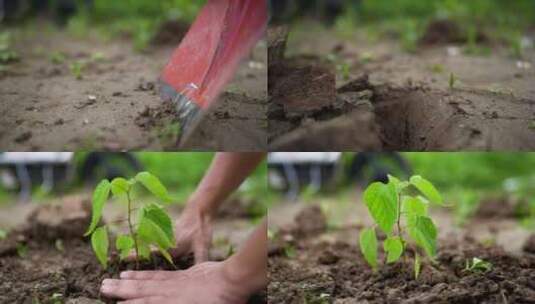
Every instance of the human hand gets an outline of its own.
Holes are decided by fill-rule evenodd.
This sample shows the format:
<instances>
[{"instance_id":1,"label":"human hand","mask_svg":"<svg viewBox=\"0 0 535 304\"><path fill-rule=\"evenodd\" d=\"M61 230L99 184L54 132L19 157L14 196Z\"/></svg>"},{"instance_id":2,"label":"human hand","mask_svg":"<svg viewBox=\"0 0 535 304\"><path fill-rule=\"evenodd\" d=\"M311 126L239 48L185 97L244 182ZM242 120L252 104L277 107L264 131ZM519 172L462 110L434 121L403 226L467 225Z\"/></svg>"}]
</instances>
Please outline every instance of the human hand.
<instances>
[{"instance_id":1,"label":"human hand","mask_svg":"<svg viewBox=\"0 0 535 304\"><path fill-rule=\"evenodd\" d=\"M213 232L212 219L210 215L203 214L197 206L196 204L188 204L188 205L175 223L175 229L176 247L170 250L171 255L175 257L183 256L192 253L194 253L195 263L200 263L208 261L209 257L209 252L211 245Z\"/></svg>"},{"instance_id":2,"label":"human hand","mask_svg":"<svg viewBox=\"0 0 535 304\"><path fill-rule=\"evenodd\" d=\"M183 271L127 271L120 274L120 279L107 279L102 282L101 292L108 297L119 298L127 300L119 303L130 304L203 304L245 304L253 290L248 289L246 282L239 282L232 279L231 271L225 262L205 262Z\"/></svg>"}]
</instances>

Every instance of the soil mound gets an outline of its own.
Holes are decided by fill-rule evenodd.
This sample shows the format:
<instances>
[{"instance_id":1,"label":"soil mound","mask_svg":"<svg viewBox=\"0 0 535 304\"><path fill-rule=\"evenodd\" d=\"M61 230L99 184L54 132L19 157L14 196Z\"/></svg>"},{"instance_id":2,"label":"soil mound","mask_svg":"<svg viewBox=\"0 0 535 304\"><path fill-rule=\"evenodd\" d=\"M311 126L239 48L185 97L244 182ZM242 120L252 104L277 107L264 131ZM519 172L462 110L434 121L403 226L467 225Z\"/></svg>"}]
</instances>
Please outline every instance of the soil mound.
<instances>
[{"instance_id":1,"label":"soil mound","mask_svg":"<svg viewBox=\"0 0 535 304\"><path fill-rule=\"evenodd\" d=\"M134 269L134 263L119 262L117 254L112 254L109 269L103 270L94 255L89 240L82 236L90 221L90 214L82 201L75 201L56 206L43 206L37 209L29 218L28 225L11 233L8 238L0 242L0 303L64 303L115 303L115 301L103 298L99 293L100 284L104 278L117 278L121 271ZM153 254L152 261L140 263L140 270L171 270L175 269L160 256ZM187 269L193 265L193 256L173 260L179 269ZM257 295L250 300L248 304L257 304L266 303L265 295Z\"/></svg>"},{"instance_id":2,"label":"soil mound","mask_svg":"<svg viewBox=\"0 0 535 304\"><path fill-rule=\"evenodd\" d=\"M352 241L320 241L317 233L306 237L280 235L270 242L270 248L284 248L290 246L298 253L289 256L285 250L271 250L268 263L269 271L268 302L297 304L308 303L406 303L535 303L535 255L529 254L518 256L507 253L503 248L493 245L484 245L469 237L458 240L454 236L440 239L436 263L425 262L418 279L414 279L413 260L414 253L408 250L408 257L395 264L381 266L375 274L362 257L356 240ZM491 270L484 272L466 270L466 263L476 257L492 264ZM533 237L525 246L526 251L532 250ZM384 256L380 253L379 260L383 260Z\"/></svg>"}]
</instances>

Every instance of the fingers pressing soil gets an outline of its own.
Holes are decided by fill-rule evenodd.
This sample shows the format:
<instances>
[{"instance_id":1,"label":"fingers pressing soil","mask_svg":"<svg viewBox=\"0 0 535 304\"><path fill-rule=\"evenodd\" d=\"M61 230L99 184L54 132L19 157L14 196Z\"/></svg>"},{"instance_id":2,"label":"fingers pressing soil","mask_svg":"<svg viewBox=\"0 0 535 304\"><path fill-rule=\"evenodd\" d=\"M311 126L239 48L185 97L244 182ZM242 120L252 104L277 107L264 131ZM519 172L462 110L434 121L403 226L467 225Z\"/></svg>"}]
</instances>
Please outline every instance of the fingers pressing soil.
<instances>
[{"instance_id":1,"label":"fingers pressing soil","mask_svg":"<svg viewBox=\"0 0 535 304\"><path fill-rule=\"evenodd\" d=\"M120 272L126 270L132 270L136 267L134 262L120 262L117 254L113 253L110 259L108 269L104 271L95 257L88 239L82 236L89 224L90 214L87 208L88 204L82 200L64 201L61 205L44 205L36 209L29 218L27 226L14 231L9 234L8 238L0 242L0 303L75 303L82 304L113 303L117 301L103 298L99 293L101 281L107 278L118 278ZM140 263L140 270L176 270L162 257L153 253L152 260ZM187 269L193 265L193 255L180 258L175 258L174 262L178 269ZM252 298L249 304L259 304L266 303L266 295L259 294ZM113 236L109 244L116 243Z\"/></svg>"}]
</instances>

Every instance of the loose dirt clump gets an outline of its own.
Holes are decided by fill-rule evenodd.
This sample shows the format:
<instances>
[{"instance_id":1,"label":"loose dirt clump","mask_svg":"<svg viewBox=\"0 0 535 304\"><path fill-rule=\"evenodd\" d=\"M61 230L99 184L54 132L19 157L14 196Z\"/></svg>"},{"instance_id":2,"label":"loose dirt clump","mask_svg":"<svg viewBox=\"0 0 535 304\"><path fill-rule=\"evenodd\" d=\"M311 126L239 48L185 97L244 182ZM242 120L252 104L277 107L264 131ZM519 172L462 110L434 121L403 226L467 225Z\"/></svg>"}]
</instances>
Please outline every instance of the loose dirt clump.
<instances>
[{"instance_id":1,"label":"loose dirt clump","mask_svg":"<svg viewBox=\"0 0 535 304\"><path fill-rule=\"evenodd\" d=\"M526 217L530 215L529 205L527 201L520 199L515 199L503 197L499 198L489 198L482 201L476 211L474 215L475 217L487 219L500 218L509 218L513 219L518 218L522 218Z\"/></svg>"},{"instance_id":2,"label":"loose dirt clump","mask_svg":"<svg viewBox=\"0 0 535 304\"><path fill-rule=\"evenodd\" d=\"M530 236L526 242L523 247L523 250L528 253L535 254L535 234L534 234Z\"/></svg>"},{"instance_id":3,"label":"loose dirt clump","mask_svg":"<svg viewBox=\"0 0 535 304\"><path fill-rule=\"evenodd\" d=\"M152 107L146 106L138 115L135 120L135 122L139 127L143 128L148 129L156 127L163 127L164 125L172 123L176 118L176 108L171 101L162 102L162 105L158 107Z\"/></svg>"},{"instance_id":4,"label":"loose dirt clump","mask_svg":"<svg viewBox=\"0 0 535 304\"><path fill-rule=\"evenodd\" d=\"M268 106L269 138L270 147L274 150L295 151L314 151L345 148L352 149L359 147L365 150L370 150L380 147L380 143L378 135L379 130L374 121L372 101L374 97L373 89L367 81L367 74L337 89L335 83L335 76L331 69L320 64L314 64L306 63L312 58L293 58L282 63L269 73L269 91L270 101Z\"/></svg>"},{"instance_id":5,"label":"loose dirt clump","mask_svg":"<svg viewBox=\"0 0 535 304\"><path fill-rule=\"evenodd\" d=\"M152 39L152 44L157 45L171 45L173 46L178 45L186 34L190 26L189 23L178 20L169 20L162 23L154 35Z\"/></svg>"},{"instance_id":6,"label":"loose dirt clump","mask_svg":"<svg viewBox=\"0 0 535 304\"><path fill-rule=\"evenodd\" d=\"M327 221L326 217L320 207L316 205L304 209L296 216L295 220L296 224L295 229L296 234L301 236L312 235L324 232L327 227Z\"/></svg>"},{"instance_id":7,"label":"loose dirt clump","mask_svg":"<svg viewBox=\"0 0 535 304\"><path fill-rule=\"evenodd\" d=\"M103 298L99 293L100 285L104 278L117 278L121 271L134 269L135 263L119 262L117 254L112 255L109 269L103 270L93 253L89 240L82 236L90 221L90 212L86 210L88 205L80 201L74 201L52 206L44 206L36 210L30 217L27 225L11 232L8 238L0 242L0 303L74 303L85 303L89 304L106 303L115 303L115 300ZM143 262L140 266L140 270L175 270L161 257L155 254L150 262ZM179 269L187 269L193 265L193 256L173 260ZM255 304L266 303L265 295L260 294L250 300L248 304ZM114 239L109 242L114 245Z\"/></svg>"},{"instance_id":8,"label":"loose dirt clump","mask_svg":"<svg viewBox=\"0 0 535 304\"><path fill-rule=\"evenodd\" d=\"M467 33L455 21L444 19L434 20L428 24L425 32L419 41L420 45L427 45L456 44L466 43L469 39L473 39L472 43L485 43L489 42L488 36L482 31L478 29L473 38L469 38Z\"/></svg>"}]
</instances>

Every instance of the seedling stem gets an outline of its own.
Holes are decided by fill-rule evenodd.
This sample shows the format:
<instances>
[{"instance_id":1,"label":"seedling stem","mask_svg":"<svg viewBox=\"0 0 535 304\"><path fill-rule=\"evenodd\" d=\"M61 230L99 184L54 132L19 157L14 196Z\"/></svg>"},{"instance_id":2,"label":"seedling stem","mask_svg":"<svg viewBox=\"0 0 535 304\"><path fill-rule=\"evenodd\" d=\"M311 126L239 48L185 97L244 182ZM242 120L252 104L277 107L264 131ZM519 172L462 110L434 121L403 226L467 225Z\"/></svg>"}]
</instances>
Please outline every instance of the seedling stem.
<instances>
[{"instance_id":1,"label":"seedling stem","mask_svg":"<svg viewBox=\"0 0 535 304\"><path fill-rule=\"evenodd\" d=\"M136 266L136 270L139 269L139 252L137 240L137 237L134 231L134 230L131 217L132 209L132 202L130 196L130 191L127 192L128 210L128 223L131 237L132 237L134 243L135 253L136 254L135 258Z\"/></svg>"}]
</instances>

